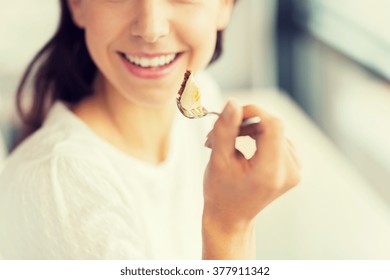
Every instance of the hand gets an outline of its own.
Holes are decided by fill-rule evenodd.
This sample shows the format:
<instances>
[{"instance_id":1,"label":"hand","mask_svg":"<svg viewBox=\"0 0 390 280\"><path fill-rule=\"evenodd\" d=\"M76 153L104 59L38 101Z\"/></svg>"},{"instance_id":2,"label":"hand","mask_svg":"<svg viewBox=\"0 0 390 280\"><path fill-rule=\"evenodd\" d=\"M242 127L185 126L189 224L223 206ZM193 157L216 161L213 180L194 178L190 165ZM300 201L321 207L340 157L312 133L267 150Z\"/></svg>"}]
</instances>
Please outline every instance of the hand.
<instances>
[{"instance_id":1,"label":"hand","mask_svg":"<svg viewBox=\"0 0 390 280\"><path fill-rule=\"evenodd\" d=\"M204 247L216 245L214 238L221 238L228 242L232 241L231 237L245 243L245 237L252 235L254 220L257 214L275 199L296 185L299 181L300 164L293 146L290 141L286 139L281 121L255 106L240 107L236 102L229 101L208 137L205 145L212 149L211 157L206 170L204 180L204 200L203 227ZM235 147L236 138L247 134L256 141L256 152L250 159L246 159ZM260 117L262 122L243 128L239 128L243 118ZM239 251L241 245L237 244L236 248L231 253L239 258L244 257L233 253ZM219 258L226 258L222 255L210 254Z\"/></svg>"}]
</instances>

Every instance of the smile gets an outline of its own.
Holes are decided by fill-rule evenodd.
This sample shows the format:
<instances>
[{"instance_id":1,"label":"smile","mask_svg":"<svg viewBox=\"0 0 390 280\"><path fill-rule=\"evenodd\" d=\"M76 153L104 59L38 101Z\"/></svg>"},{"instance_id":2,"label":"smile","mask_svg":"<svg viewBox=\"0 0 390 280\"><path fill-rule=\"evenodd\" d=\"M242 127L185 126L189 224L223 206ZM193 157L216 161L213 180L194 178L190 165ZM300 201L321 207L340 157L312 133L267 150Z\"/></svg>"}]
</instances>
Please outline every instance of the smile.
<instances>
[{"instance_id":1,"label":"smile","mask_svg":"<svg viewBox=\"0 0 390 280\"><path fill-rule=\"evenodd\" d=\"M144 68L148 68L161 67L167 65L171 63L177 58L178 54L173 54L154 56L153 57L139 56L129 55L124 53L120 53L120 55L133 65Z\"/></svg>"}]
</instances>

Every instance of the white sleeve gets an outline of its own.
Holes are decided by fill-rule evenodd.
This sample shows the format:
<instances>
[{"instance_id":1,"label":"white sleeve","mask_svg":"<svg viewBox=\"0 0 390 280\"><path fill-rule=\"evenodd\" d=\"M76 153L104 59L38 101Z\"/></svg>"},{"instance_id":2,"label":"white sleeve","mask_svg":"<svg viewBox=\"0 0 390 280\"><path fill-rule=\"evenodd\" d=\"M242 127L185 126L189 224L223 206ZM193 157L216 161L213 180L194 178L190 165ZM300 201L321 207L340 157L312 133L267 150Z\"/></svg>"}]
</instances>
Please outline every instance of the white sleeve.
<instances>
[{"instance_id":1,"label":"white sleeve","mask_svg":"<svg viewBox=\"0 0 390 280\"><path fill-rule=\"evenodd\" d=\"M137 219L131 201L127 201L121 196L120 179L114 171L96 159L92 161L64 155L65 156L55 156L41 162L33 162L19 168L16 176L10 176L7 186L3 186L0 208L0 251L5 259L144 259L141 235L137 230Z\"/></svg>"}]
</instances>

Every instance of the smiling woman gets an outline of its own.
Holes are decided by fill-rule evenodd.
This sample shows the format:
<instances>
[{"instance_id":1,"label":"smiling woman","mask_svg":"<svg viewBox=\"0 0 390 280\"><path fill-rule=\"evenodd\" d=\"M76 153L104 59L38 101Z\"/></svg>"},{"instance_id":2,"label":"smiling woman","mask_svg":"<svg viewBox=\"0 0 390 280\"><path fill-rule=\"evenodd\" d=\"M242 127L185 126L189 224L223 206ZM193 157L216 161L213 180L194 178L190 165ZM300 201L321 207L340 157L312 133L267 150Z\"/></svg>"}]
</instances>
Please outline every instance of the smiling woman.
<instances>
[{"instance_id":1,"label":"smiling woman","mask_svg":"<svg viewBox=\"0 0 390 280\"><path fill-rule=\"evenodd\" d=\"M234 259L255 258L254 224L256 215L265 207L298 183L300 166L294 147L284 134L281 122L256 106L241 107L234 101L229 102L213 126L208 120L193 122L183 118L177 110L175 100L184 73L188 68L194 72L204 95L212 96L216 94L202 70L219 57L222 49L222 32L228 26L235 0L212 0L208 1L136 0L114 1L98 0L62 0L60 24L55 34L36 56L26 70L18 90L18 107L27 128L25 139L11 154L0 178L0 251L6 259L166 259ZM235 149L236 137L249 134L263 150L247 159ZM260 117L262 122L240 129L242 118ZM29 94L32 102L26 109L21 105ZM32 93L25 89L30 76L33 81ZM203 147L205 138L210 151Z\"/></svg>"},{"instance_id":2,"label":"smiling woman","mask_svg":"<svg viewBox=\"0 0 390 280\"><path fill-rule=\"evenodd\" d=\"M140 76L141 84L143 79L154 79L164 76L173 95L176 91L176 85L181 83L179 78L187 68L195 69L204 67L208 62L216 60L220 56L222 49L222 31L227 25L229 18L229 9L219 19L204 13L204 5L212 12L218 9L217 1L176 1L180 4L170 6L165 3L153 9L159 9L158 18L154 14L157 10L150 12L147 6L149 1L140 4L135 1L99 1L90 8L91 4L87 1L69 1L71 10L68 9L66 1L62 0L61 5L61 16L59 28L54 36L36 56L25 73L18 90L18 108L26 127L25 137L41 126L48 110L47 103L52 104L56 99L71 103L76 103L92 94L94 80L97 73L95 64L103 68L102 72L108 77L112 77L118 71L117 76L121 76L122 84L126 83L133 76ZM35 97L29 109L22 108L24 87L36 64L41 65L34 79ZM161 25L157 20L166 9L166 13L181 15L171 19L165 19L167 28L174 26L180 26L180 30L174 30L163 31ZM165 38L164 31L174 34L186 35L196 43L195 47L180 41L181 37L177 35L174 41L170 38ZM202 31L211 23L203 20L209 18L218 29L217 36L213 33L206 34ZM169 63L163 67L144 67L156 62L157 58ZM128 90L125 85L115 85L121 87L123 92L133 92L137 90ZM197 49L200 41L202 47L193 55L192 48ZM133 48L129 49L127 40L131 37ZM121 72L124 65L132 75ZM163 99L158 92L156 100L163 101L170 98ZM187 15L191 11L191 21L187 21ZM192 33L188 36L188 30L196 31L200 34ZM187 67L179 66L172 62L179 62ZM187 24L192 24L196 29L191 28ZM198 57L198 53L204 56L204 58ZM91 26L85 30L84 25ZM119 78L109 79L113 82ZM203 42L209 42L207 47ZM158 40L157 45L152 42ZM76 26L71 17L75 19ZM142 15L147 10L146 16ZM160 41L158 37L164 37Z\"/></svg>"}]
</instances>

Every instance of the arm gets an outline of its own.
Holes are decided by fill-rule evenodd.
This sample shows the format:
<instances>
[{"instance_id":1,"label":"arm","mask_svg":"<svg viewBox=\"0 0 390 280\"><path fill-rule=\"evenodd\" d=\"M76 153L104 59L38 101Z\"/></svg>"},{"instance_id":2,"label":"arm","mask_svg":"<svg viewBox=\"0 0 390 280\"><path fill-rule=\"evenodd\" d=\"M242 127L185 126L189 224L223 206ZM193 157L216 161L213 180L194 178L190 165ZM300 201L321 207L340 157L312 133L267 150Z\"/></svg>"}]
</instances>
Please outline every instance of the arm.
<instances>
[{"instance_id":1,"label":"arm","mask_svg":"<svg viewBox=\"0 0 390 280\"><path fill-rule=\"evenodd\" d=\"M206 146L212 149L211 157L205 173L204 184L204 195L205 199L202 224L203 254L203 259L255 259L255 238L254 231L255 219L258 213L271 202L294 186L299 182L299 173L300 165L293 146L285 137L282 124L279 120L254 106L247 106L242 108L230 100L209 135ZM256 151L252 158L246 159L235 147L236 138L247 134L256 141ZM242 119L256 116L261 117L261 123L242 129L240 126Z\"/></svg>"}]
</instances>

